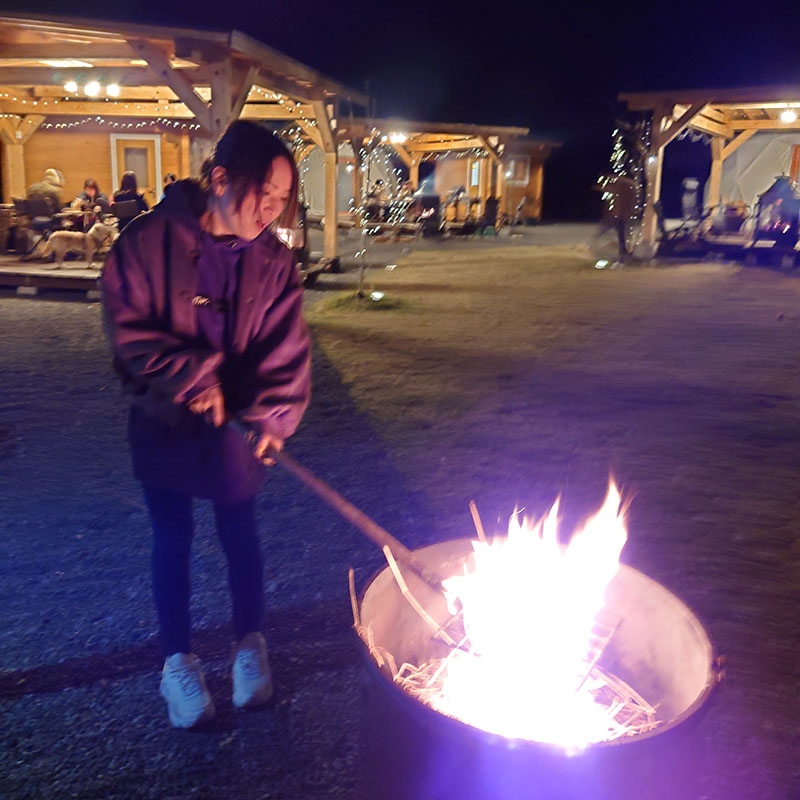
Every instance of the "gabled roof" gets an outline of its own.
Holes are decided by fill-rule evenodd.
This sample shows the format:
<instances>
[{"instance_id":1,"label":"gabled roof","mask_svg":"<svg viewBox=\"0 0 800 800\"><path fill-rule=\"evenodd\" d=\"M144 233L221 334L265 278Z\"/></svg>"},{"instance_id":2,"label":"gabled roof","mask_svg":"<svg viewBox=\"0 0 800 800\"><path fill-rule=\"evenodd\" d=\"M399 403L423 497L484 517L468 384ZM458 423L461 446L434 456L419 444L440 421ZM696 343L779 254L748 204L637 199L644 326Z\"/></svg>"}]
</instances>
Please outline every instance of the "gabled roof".
<instances>
[{"instance_id":1,"label":"gabled roof","mask_svg":"<svg viewBox=\"0 0 800 800\"><path fill-rule=\"evenodd\" d=\"M169 55L171 68L183 71L196 83L207 84L209 77L204 67L224 57L231 57L238 63L257 69L267 84L298 100L309 101L314 93L329 97L338 96L366 107L367 99L365 94L322 74L269 46L237 30L215 31L71 18L52 20L41 15L4 13L0 18L0 82L4 85L47 85L55 69L80 71L100 67L120 72L119 83L154 85L152 72L142 60L132 42L144 40Z\"/></svg>"}]
</instances>

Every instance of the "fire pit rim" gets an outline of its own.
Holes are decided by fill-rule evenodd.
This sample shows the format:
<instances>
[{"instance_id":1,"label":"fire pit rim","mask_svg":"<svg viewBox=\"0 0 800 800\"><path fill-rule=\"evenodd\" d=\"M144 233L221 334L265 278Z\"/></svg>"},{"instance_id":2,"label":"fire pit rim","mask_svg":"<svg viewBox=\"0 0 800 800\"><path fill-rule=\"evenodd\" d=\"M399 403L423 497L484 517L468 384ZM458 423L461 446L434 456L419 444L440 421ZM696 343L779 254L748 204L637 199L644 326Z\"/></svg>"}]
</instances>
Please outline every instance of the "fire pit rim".
<instances>
[{"instance_id":1,"label":"fire pit rim","mask_svg":"<svg viewBox=\"0 0 800 800\"><path fill-rule=\"evenodd\" d=\"M571 757L559 744L526 739L507 737L487 731L432 708L403 690L377 663L371 653L367 644L353 624L353 630L358 640L361 653L371 673L376 674L389 695L408 708L412 713L447 726L453 732L467 730L488 744L502 744L509 749L529 749ZM722 681L721 659L694 611L677 595L645 573L620 561L620 569L633 573L667 591L688 613L689 618L698 630L705 644L708 656L709 677L704 687L691 704L670 720L651 730L632 736L590 743L583 749L593 751L645 742L672 731L696 715L706 704L714 689ZM358 609L360 614L366 594L374 582L388 567L384 566L375 570L357 594ZM444 542L462 541L462 539L451 539ZM440 541L429 547L445 543Z\"/></svg>"}]
</instances>

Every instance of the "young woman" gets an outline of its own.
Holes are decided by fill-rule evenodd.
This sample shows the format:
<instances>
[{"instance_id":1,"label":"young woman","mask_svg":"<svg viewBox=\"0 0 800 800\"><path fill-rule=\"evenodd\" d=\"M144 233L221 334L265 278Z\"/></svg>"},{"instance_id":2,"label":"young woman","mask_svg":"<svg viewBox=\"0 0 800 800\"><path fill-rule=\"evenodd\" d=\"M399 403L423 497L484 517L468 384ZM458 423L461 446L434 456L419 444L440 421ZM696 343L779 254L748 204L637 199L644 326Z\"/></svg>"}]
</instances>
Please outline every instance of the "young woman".
<instances>
[{"instance_id":1,"label":"young woman","mask_svg":"<svg viewBox=\"0 0 800 800\"><path fill-rule=\"evenodd\" d=\"M107 196L100 190L97 181L92 178L86 178L83 190L78 194L71 204L72 209L84 211L84 215L80 229L87 232L98 219L98 214L110 214L110 203Z\"/></svg>"},{"instance_id":2,"label":"young woman","mask_svg":"<svg viewBox=\"0 0 800 800\"><path fill-rule=\"evenodd\" d=\"M130 221L140 214L148 211L149 207L141 193L139 193L137 181L135 173L131 171L126 171L122 176L119 190L113 194L114 203L134 201L137 205L137 209L136 213L129 216L120 217L118 227L120 232L124 229Z\"/></svg>"},{"instance_id":3,"label":"young woman","mask_svg":"<svg viewBox=\"0 0 800 800\"><path fill-rule=\"evenodd\" d=\"M263 634L263 565L255 521L255 496L263 479L261 458L270 446L279 449L296 428L308 402L310 389L310 342L301 314L301 290L292 255L271 232L277 224L291 228L295 215L298 177L292 156L276 136L253 122L235 121L220 138L202 181L178 180L152 212L133 221L119 237L107 259L102 278L104 310L116 368L131 397L129 435L135 476L142 482L153 529L153 583L165 659L161 687L173 726L190 727L213 716L214 708L197 657L191 652L189 559L192 534L192 497L210 498L214 502L218 534L227 557L236 645L233 667L233 703L238 707L262 704L272 695L272 684ZM254 454L239 432L224 423L232 418L243 421L261 434Z\"/></svg>"}]
</instances>

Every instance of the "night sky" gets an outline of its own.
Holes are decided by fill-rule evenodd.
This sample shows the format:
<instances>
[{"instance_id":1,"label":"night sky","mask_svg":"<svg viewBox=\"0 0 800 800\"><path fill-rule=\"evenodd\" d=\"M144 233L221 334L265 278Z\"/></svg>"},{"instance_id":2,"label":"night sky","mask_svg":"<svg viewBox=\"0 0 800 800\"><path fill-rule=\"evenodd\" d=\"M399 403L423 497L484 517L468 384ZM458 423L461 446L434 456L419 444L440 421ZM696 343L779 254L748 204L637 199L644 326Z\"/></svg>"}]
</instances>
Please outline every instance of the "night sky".
<instances>
[{"instance_id":1,"label":"night sky","mask_svg":"<svg viewBox=\"0 0 800 800\"><path fill-rule=\"evenodd\" d=\"M533 136L560 141L564 145L548 164L545 182L545 215L552 218L583 218L598 214L599 195L589 188L608 160L618 92L654 89L800 83L800 6L794 4L688 3L601 3L547 2L472 3L468 2L343 3L253 0L140 2L136 0L57 2L0 2L2 10L216 29L236 28L353 87L370 90L376 115L428 120L526 126ZM683 144L669 150L665 170L665 201L668 205L682 174L707 172L707 146Z\"/></svg>"}]
</instances>

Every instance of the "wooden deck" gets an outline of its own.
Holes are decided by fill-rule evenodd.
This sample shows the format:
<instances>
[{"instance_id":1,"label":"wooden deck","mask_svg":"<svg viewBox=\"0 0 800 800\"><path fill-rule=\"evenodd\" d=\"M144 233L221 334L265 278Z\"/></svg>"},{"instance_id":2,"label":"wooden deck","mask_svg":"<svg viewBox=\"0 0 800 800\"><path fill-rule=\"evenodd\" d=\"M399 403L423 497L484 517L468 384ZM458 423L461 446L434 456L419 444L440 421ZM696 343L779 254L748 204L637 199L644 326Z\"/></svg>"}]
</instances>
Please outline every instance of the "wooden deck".
<instances>
[{"instance_id":1,"label":"wooden deck","mask_svg":"<svg viewBox=\"0 0 800 800\"><path fill-rule=\"evenodd\" d=\"M18 255L0 255L0 288L16 289L17 294L23 296L34 296L49 290L75 290L85 292L88 300L99 300L99 283L100 271L97 267L87 268L85 261L75 260L66 262L62 268L55 268L55 264L39 261L22 261Z\"/></svg>"}]
</instances>

